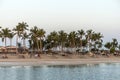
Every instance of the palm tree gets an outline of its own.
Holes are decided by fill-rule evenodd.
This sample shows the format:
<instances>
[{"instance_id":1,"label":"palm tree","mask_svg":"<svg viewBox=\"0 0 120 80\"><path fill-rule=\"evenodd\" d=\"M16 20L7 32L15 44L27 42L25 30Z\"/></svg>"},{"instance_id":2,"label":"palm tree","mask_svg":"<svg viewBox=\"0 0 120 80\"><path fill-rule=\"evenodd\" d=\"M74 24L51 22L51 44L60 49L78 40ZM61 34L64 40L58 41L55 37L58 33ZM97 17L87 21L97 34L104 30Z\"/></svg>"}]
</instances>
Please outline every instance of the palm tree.
<instances>
[{"instance_id":1,"label":"palm tree","mask_svg":"<svg viewBox=\"0 0 120 80\"><path fill-rule=\"evenodd\" d=\"M19 25L21 29L21 33L22 35L21 36L23 40L23 45L25 51L26 44L25 46L25 40L28 36L26 32L27 29L28 31L28 27L29 27L27 23L25 22L20 22L22 23L18 23L18 27Z\"/></svg>"},{"instance_id":2,"label":"palm tree","mask_svg":"<svg viewBox=\"0 0 120 80\"><path fill-rule=\"evenodd\" d=\"M11 32L8 34L8 38L10 39L10 48L11 46L12 47L12 41L13 37L14 37L15 33ZM12 52L12 50L13 49L11 47L11 50Z\"/></svg>"},{"instance_id":3,"label":"palm tree","mask_svg":"<svg viewBox=\"0 0 120 80\"><path fill-rule=\"evenodd\" d=\"M111 44L112 46L110 50L113 54L115 52L117 47L118 47L118 43L117 39L113 38Z\"/></svg>"},{"instance_id":4,"label":"palm tree","mask_svg":"<svg viewBox=\"0 0 120 80\"><path fill-rule=\"evenodd\" d=\"M27 30L28 25L26 24L28 23L23 22L22 23L18 23L18 24L14 29L13 27L13 32L14 30L17 36L16 37L16 53L18 53L18 49L17 51L18 45L18 38L19 40L25 30Z\"/></svg>"},{"instance_id":5,"label":"palm tree","mask_svg":"<svg viewBox=\"0 0 120 80\"><path fill-rule=\"evenodd\" d=\"M46 32L42 29L38 29L37 34L37 38L39 39L40 43L39 51L42 53L42 40L44 39L45 35Z\"/></svg>"},{"instance_id":6,"label":"palm tree","mask_svg":"<svg viewBox=\"0 0 120 80\"><path fill-rule=\"evenodd\" d=\"M113 38L112 41L113 39L112 43L112 47L117 48L118 44L118 43L117 39Z\"/></svg>"},{"instance_id":7,"label":"palm tree","mask_svg":"<svg viewBox=\"0 0 120 80\"><path fill-rule=\"evenodd\" d=\"M2 35L3 37L2 38L4 42L5 42L5 46L6 48L6 40L8 36L9 38L9 34L11 30L7 28L3 29L2 30ZM4 41L4 40L5 40L5 41Z\"/></svg>"},{"instance_id":8,"label":"palm tree","mask_svg":"<svg viewBox=\"0 0 120 80\"><path fill-rule=\"evenodd\" d=\"M78 35L80 42L80 49L82 52L82 41L83 37L85 34L84 30L82 29L80 30L78 30Z\"/></svg>"},{"instance_id":9,"label":"palm tree","mask_svg":"<svg viewBox=\"0 0 120 80\"><path fill-rule=\"evenodd\" d=\"M75 47L76 49L76 43L77 33L74 31L73 31L69 33L68 36L68 46L69 44L72 49L72 52L76 52Z\"/></svg>"},{"instance_id":10,"label":"palm tree","mask_svg":"<svg viewBox=\"0 0 120 80\"><path fill-rule=\"evenodd\" d=\"M113 42L108 42L104 45L108 50L109 48L110 53L114 53L116 49L117 47L118 49L118 43L117 39L113 38L112 41Z\"/></svg>"},{"instance_id":11,"label":"palm tree","mask_svg":"<svg viewBox=\"0 0 120 80\"><path fill-rule=\"evenodd\" d=\"M15 34L16 33L10 32L8 36L8 37L10 40L10 46L12 46L12 40Z\"/></svg>"},{"instance_id":12,"label":"palm tree","mask_svg":"<svg viewBox=\"0 0 120 80\"><path fill-rule=\"evenodd\" d=\"M23 33L22 37L23 41L23 46L25 52L26 44L26 40L28 37L27 33L25 33L27 32Z\"/></svg>"},{"instance_id":13,"label":"palm tree","mask_svg":"<svg viewBox=\"0 0 120 80\"><path fill-rule=\"evenodd\" d=\"M89 30L87 30L86 33L87 33L86 38L88 45L88 50L90 53L91 49L91 45L92 47L91 42L91 40L93 32L91 29Z\"/></svg>"},{"instance_id":14,"label":"palm tree","mask_svg":"<svg viewBox=\"0 0 120 80\"><path fill-rule=\"evenodd\" d=\"M21 28L18 24L14 29L13 27L13 31L15 31L16 37L16 52L18 55L18 48L17 50L18 46L18 40L20 39L21 35Z\"/></svg>"},{"instance_id":15,"label":"palm tree","mask_svg":"<svg viewBox=\"0 0 120 80\"><path fill-rule=\"evenodd\" d=\"M108 43L105 43L104 47L108 49L110 52L110 50L112 46L111 42L106 42Z\"/></svg>"},{"instance_id":16,"label":"palm tree","mask_svg":"<svg viewBox=\"0 0 120 80\"><path fill-rule=\"evenodd\" d=\"M31 34L30 33L31 37L30 35L28 42L29 40L29 49L31 49L31 52L30 57L31 59L36 49L37 48L38 48L36 40L36 37Z\"/></svg>"},{"instance_id":17,"label":"palm tree","mask_svg":"<svg viewBox=\"0 0 120 80\"><path fill-rule=\"evenodd\" d=\"M50 33L51 38L51 42L54 43L54 48L56 46L57 47L59 39L59 36L57 32L54 31Z\"/></svg>"},{"instance_id":18,"label":"palm tree","mask_svg":"<svg viewBox=\"0 0 120 80\"><path fill-rule=\"evenodd\" d=\"M72 33L71 31L68 35L68 37L69 43L71 47L75 47L76 43L75 45L76 41L77 34L74 30Z\"/></svg>"},{"instance_id":19,"label":"palm tree","mask_svg":"<svg viewBox=\"0 0 120 80\"><path fill-rule=\"evenodd\" d=\"M103 37L101 33L93 33L91 39L91 40L93 44L92 44L94 48L92 49L97 50L102 47L102 41L103 43L102 37Z\"/></svg>"},{"instance_id":20,"label":"palm tree","mask_svg":"<svg viewBox=\"0 0 120 80\"><path fill-rule=\"evenodd\" d=\"M2 39L5 43L5 47L6 49L6 44L7 40L6 42L7 37L9 37L10 30L8 28L4 28L5 29L2 29L1 33L2 35ZM7 56L6 52L4 52L5 54L5 58L7 58Z\"/></svg>"},{"instance_id":21,"label":"palm tree","mask_svg":"<svg viewBox=\"0 0 120 80\"><path fill-rule=\"evenodd\" d=\"M103 42L102 38L105 37L100 33L98 33L97 36L97 44L98 46L97 45L99 51L100 48L102 48Z\"/></svg>"},{"instance_id":22,"label":"palm tree","mask_svg":"<svg viewBox=\"0 0 120 80\"><path fill-rule=\"evenodd\" d=\"M46 46L47 45L46 47L49 46L49 48L56 47L58 46L59 37L57 32L55 31L52 32L48 35L46 40L47 42Z\"/></svg>"},{"instance_id":23,"label":"palm tree","mask_svg":"<svg viewBox=\"0 0 120 80\"><path fill-rule=\"evenodd\" d=\"M32 45L32 49L36 49L36 47L38 51L39 49L38 38L37 37L38 31L38 27L34 26L34 27L30 29L30 34L29 35L31 36L30 39Z\"/></svg>"},{"instance_id":24,"label":"palm tree","mask_svg":"<svg viewBox=\"0 0 120 80\"><path fill-rule=\"evenodd\" d=\"M58 32L59 34L59 41L61 48L61 53L63 53L63 48L65 45L65 44L67 37L67 33L66 33L62 30Z\"/></svg>"}]
</instances>

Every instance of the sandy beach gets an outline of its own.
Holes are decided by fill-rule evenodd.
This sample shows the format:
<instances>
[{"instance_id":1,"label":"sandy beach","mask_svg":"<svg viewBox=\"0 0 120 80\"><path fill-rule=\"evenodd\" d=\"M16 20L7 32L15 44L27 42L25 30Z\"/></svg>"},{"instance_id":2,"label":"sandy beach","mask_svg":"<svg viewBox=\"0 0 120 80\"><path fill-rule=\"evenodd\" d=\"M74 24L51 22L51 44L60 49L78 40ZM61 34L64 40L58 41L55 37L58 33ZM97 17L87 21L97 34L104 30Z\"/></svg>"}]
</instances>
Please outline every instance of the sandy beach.
<instances>
[{"instance_id":1,"label":"sandy beach","mask_svg":"<svg viewBox=\"0 0 120 80\"><path fill-rule=\"evenodd\" d=\"M90 58L88 59L0 59L0 66L34 66L49 65L72 65L87 64L92 64L107 63L120 63L120 59L118 58L111 58L113 59L109 58Z\"/></svg>"},{"instance_id":2,"label":"sandy beach","mask_svg":"<svg viewBox=\"0 0 120 80\"><path fill-rule=\"evenodd\" d=\"M58 55L43 54L39 57L41 58L36 58L34 57L30 58L29 55L24 54L25 58L20 58L16 55L13 55L9 54L7 59L2 59L1 57L0 62L0 66L34 66L49 65L72 65L87 64L91 64L106 63L120 63L120 57L118 56L114 56L112 55L108 57L104 56L96 55L95 57L91 57L88 55L68 55L64 56Z\"/></svg>"}]
</instances>

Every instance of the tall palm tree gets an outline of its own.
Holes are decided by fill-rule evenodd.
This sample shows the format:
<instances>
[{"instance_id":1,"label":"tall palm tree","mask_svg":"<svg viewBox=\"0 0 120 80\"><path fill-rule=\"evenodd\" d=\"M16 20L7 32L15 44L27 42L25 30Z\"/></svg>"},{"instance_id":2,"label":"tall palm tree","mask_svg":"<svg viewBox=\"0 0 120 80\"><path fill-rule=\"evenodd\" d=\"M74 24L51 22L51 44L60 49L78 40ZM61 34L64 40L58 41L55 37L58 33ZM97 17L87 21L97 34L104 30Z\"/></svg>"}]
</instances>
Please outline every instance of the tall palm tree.
<instances>
[{"instance_id":1,"label":"tall palm tree","mask_svg":"<svg viewBox=\"0 0 120 80\"><path fill-rule=\"evenodd\" d=\"M2 35L3 37L2 38L5 43L5 48L6 46L6 40L8 36L9 38L9 34L11 30L8 28L4 28L6 29L2 29Z\"/></svg>"},{"instance_id":2,"label":"tall palm tree","mask_svg":"<svg viewBox=\"0 0 120 80\"><path fill-rule=\"evenodd\" d=\"M28 35L25 31L22 36L23 42L23 46L25 52L26 46L26 40L28 37Z\"/></svg>"},{"instance_id":3,"label":"tall palm tree","mask_svg":"<svg viewBox=\"0 0 120 80\"><path fill-rule=\"evenodd\" d=\"M102 38L104 37L101 33L97 33L97 43L98 47L97 45L99 51L99 48L102 48L103 42Z\"/></svg>"},{"instance_id":4,"label":"tall palm tree","mask_svg":"<svg viewBox=\"0 0 120 80\"><path fill-rule=\"evenodd\" d=\"M69 33L68 36L68 42L71 48L72 48L72 52L76 52L75 47L76 49L76 43L77 33L74 31L73 31Z\"/></svg>"},{"instance_id":5,"label":"tall palm tree","mask_svg":"<svg viewBox=\"0 0 120 80\"><path fill-rule=\"evenodd\" d=\"M22 23L18 23L18 24L14 29L13 27L13 31L15 31L16 35L16 53L18 53L18 49L17 51L18 45L18 38L19 40L25 30L27 30L28 25L26 24L28 23L23 22Z\"/></svg>"},{"instance_id":6,"label":"tall palm tree","mask_svg":"<svg viewBox=\"0 0 120 80\"><path fill-rule=\"evenodd\" d=\"M75 47L76 43L75 45L76 41L77 33L74 31L73 31L69 33L68 36L69 43L71 47Z\"/></svg>"},{"instance_id":7,"label":"tall palm tree","mask_svg":"<svg viewBox=\"0 0 120 80\"><path fill-rule=\"evenodd\" d=\"M28 27L29 27L27 23L25 22L20 22L22 23L18 23L18 27L19 25L21 29L21 33L22 35L21 36L23 40L23 47L25 48L26 47L25 42L25 40L28 36L26 32L27 29L28 31ZM24 48L24 50L25 50L25 49Z\"/></svg>"},{"instance_id":8,"label":"tall palm tree","mask_svg":"<svg viewBox=\"0 0 120 80\"><path fill-rule=\"evenodd\" d=\"M95 33L95 31L92 35L91 39L92 43L92 47L93 46L95 50L97 50L102 47L102 45L103 39L102 41L103 35L100 33Z\"/></svg>"},{"instance_id":9,"label":"tall palm tree","mask_svg":"<svg viewBox=\"0 0 120 80\"><path fill-rule=\"evenodd\" d=\"M15 34L16 33L11 32L8 34L8 38L10 39L10 46L12 46L12 40Z\"/></svg>"},{"instance_id":10,"label":"tall palm tree","mask_svg":"<svg viewBox=\"0 0 120 80\"><path fill-rule=\"evenodd\" d=\"M58 32L59 34L59 40L61 48L61 53L63 53L63 48L65 45L65 44L67 37L67 33L66 33L62 30Z\"/></svg>"},{"instance_id":11,"label":"tall palm tree","mask_svg":"<svg viewBox=\"0 0 120 80\"><path fill-rule=\"evenodd\" d=\"M84 34L85 36L85 33L83 29L79 30L78 31L78 35L80 42L80 49L82 52L82 43L83 39L82 41Z\"/></svg>"},{"instance_id":12,"label":"tall palm tree","mask_svg":"<svg viewBox=\"0 0 120 80\"><path fill-rule=\"evenodd\" d=\"M39 47L40 45L39 50L42 54L42 40L44 39L45 35L46 32L42 29L38 29L37 35L37 39L38 38L40 42Z\"/></svg>"},{"instance_id":13,"label":"tall palm tree","mask_svg":"<svg viewBox=\"0 0 120 80\"><path fill-rule=\"evenodd\" d=\"M31 37L30 35L28 42L29 40L29 49L31 49L31 52L30 57L31 59L36 49L37 48L38 48L37 44L36 40L37 42L36 37L31 34L30 33Z\"/></svg>"},{"instance_id":14,"label":"tall palm tree","mask_svg":"<svg viewBox=\"0 0 120 80\"><path fill-rule=\"evenodd\" d=\"M52 32L48 35L46 40L47 40L48 43L46 45L50 47L48 48L57 47L58 46L58 42L59 38L58 33L55 31Z\"/></svg>"},{"instance_id":15,"label":"tall palm tree","mask_svg":"<svg viewBox=\"0 0 120 80\"><path fill-rule=\"evenodd\" d=\"M12 41L13 37L14 37L15 33L11 32L8 34L8 38L10 39L10 47L12 47ZM12 51L12 48L11 49L10 51Z\"/></svg>"},{"instance_id":16,"label":"tall palm tree","mask_svg":"<svg viewBox=\"0 0 120 80\"><path fill-rule=\"evenodd\" d=\"M18 24L14 29L13 27L13 31L15 31L16 37L16 54L18 54L18 40L20 39L22 31L21 33L21 28Z\"/></svg>"},{"instance_id":17,"label":"tall palm tree","mask_svg":"<svg viewBox=\"0 0 120 80\"><path fill-rule=\"evenodd\" d=\"M39 50L39 45L37 36L38 32L38 27L34 26L34 27L30 29L30 34L29 35L31 36L30 39L32 45L32 49L38 48L36 49Z\"/></svg>"},{"instance_id":18,"label":"tall palm tree","mask_svg":"<svg viewBox=\"0 0 120 80\"><path fill-rule=\"evenodd\" d=\"M86 31L87 35L86 33L86 38L88 45L88 50L90 53L91 49L91 45L92 47L91 42L91 40L93 32L92 29Z\"/></svg>"},{"instance_id":19,"label":"tall palm tree","mask_svg":"<svg viewBox=\"0 0 120 80\"><path fill-rule=\"evenodd\" d=\"M3 28L5 29L2 29L1 33L2 35L2 39L5 43L5 49L6 47L6 41L7 43L6 39L8 38L10 31L11 30L7 28ZM5 58L7 58L7 55L5 50L4 54L5 52Z\"/></svg>"}]
</instances>

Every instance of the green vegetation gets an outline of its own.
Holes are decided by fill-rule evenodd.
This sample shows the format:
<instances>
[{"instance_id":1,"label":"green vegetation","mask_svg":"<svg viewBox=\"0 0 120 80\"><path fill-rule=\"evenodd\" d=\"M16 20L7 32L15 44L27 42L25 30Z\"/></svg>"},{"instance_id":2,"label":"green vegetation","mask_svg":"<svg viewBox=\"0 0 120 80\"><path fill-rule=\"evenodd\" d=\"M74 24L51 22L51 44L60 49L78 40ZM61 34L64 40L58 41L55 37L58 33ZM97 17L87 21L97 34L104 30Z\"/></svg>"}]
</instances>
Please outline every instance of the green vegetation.
<instances>
[{"instance_id":1,"label":"green vegetation","mask_svg":"<svg viewBox=\"0 0 120 80\"><path fill-rule=\"evenodd\" d=\"M43 53L43 51L47 51L46 50L55 52L58 51L62 53L66 52L73 53L86 51L90 52L95 51L101 51L105 48L104 47L111 53L114 53L115 51L120 50L120 45L118 43L117 39L113 38L111 42L106 42L104 46L103 43L103 36L100 32L96 32L91 29L86 31L85 31L82 29L81 29L77 31L73 31L69 33L67 33L63 30L59 31L58 32L54 31L49 34L45 36L46 32L45 30L40 28L36 26L35 26L30 29L28 29L29 27L27 23L25 22L20 22L22 23L18 23L18 25L16 27L11 30L8 28L4 28L0 27L0 36L2 40L5 44L5 48L6 46L6 42L8 38L10 41L10 46L12 46L12 40L15 36L16 38L16 47L19 47L20 44L24 49L25 51L26 45L26 40L28 40L29 44L29 49L33 51L36 51L40 53ZM19 40L23 40L23 42L19 42ZM18 54L17 48L16 51Z\"/></svg>"}]
</instances>

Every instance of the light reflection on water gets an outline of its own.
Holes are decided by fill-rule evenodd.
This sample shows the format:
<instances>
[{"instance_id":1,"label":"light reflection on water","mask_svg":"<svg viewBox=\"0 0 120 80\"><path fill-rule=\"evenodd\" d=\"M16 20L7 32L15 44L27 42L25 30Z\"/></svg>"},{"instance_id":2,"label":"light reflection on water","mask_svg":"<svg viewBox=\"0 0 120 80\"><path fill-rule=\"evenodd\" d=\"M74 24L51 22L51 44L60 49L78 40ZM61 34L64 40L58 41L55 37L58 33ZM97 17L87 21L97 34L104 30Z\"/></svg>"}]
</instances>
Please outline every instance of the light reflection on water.
<instances>
[{"instance_id":1,"label":"light reflection on water","mask_svg":"<svg viewBox=\"0 0 120 80\"><path fill-rule=\"evenodd\" d=\"M48 65L50 66L45 65L41 66L12 66L4 67L0 67L0 80L120 80L120 64L118 63L111 63L113 64L108 63L106 64L103 63L99 64L91 64L75 65L56 65L52 66Z\"/></svg>"}]
</instances>

